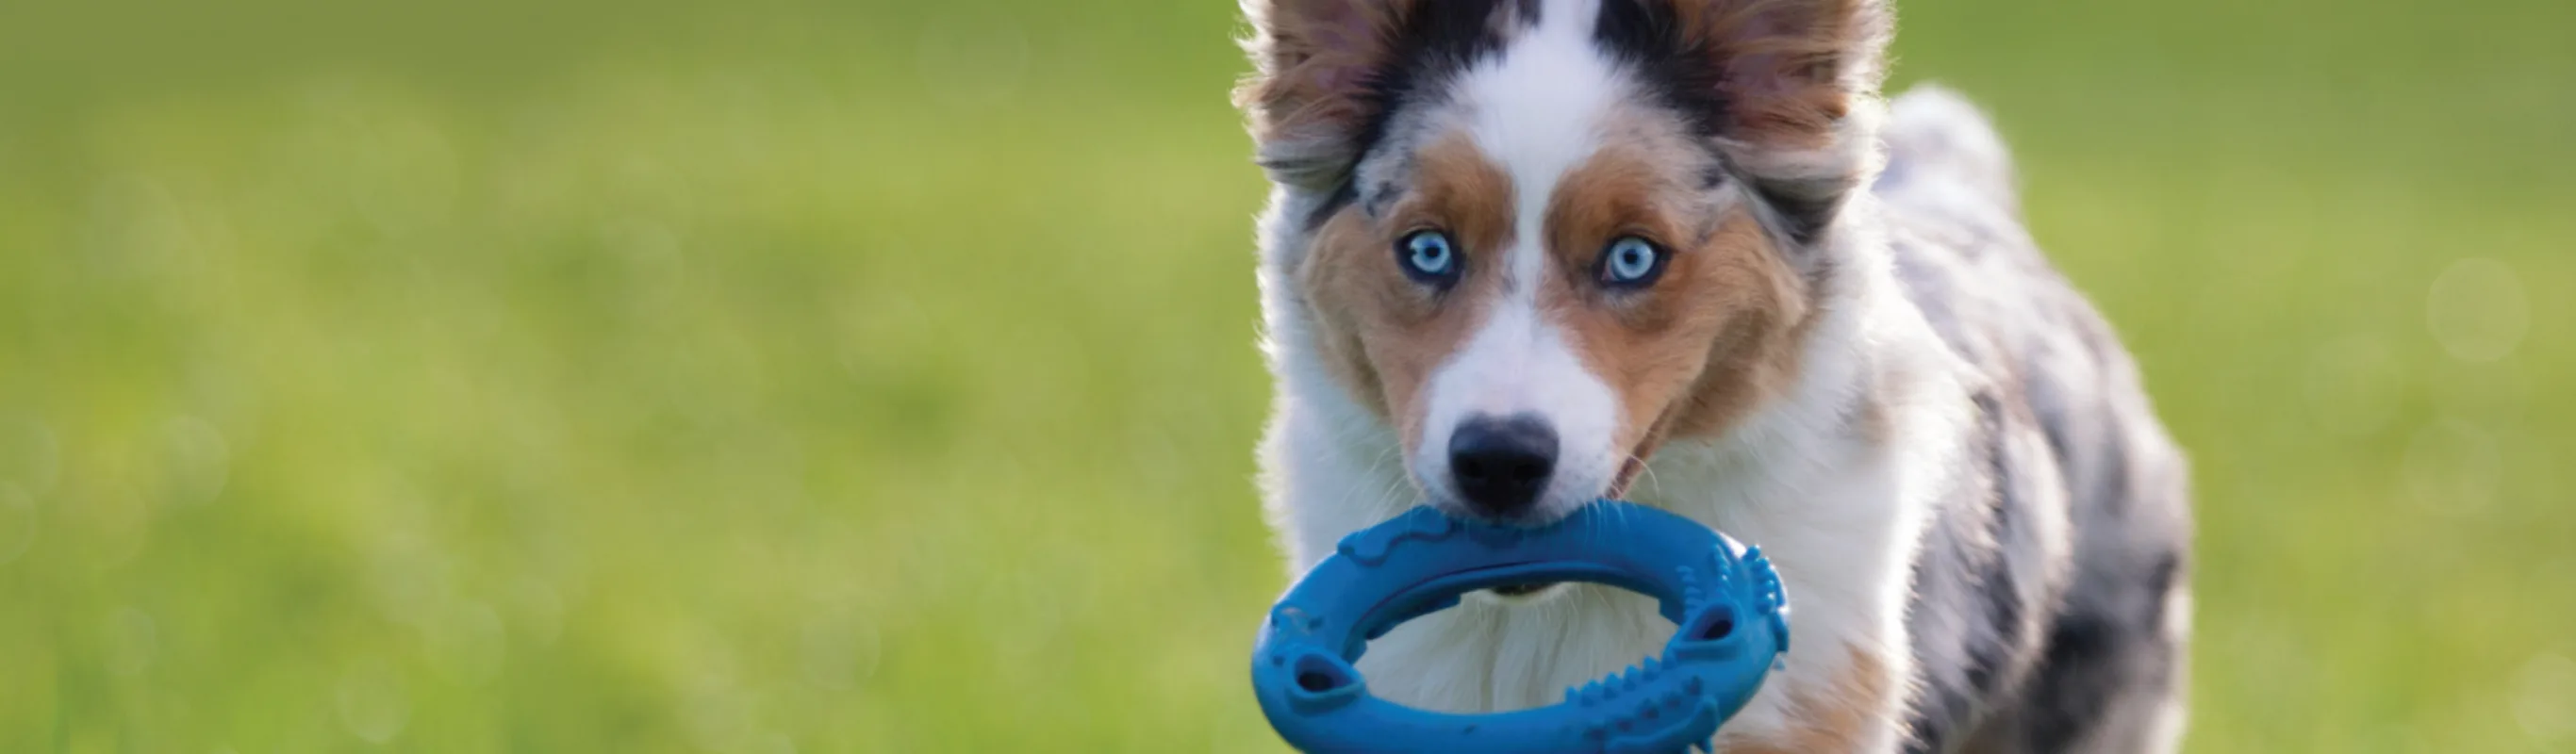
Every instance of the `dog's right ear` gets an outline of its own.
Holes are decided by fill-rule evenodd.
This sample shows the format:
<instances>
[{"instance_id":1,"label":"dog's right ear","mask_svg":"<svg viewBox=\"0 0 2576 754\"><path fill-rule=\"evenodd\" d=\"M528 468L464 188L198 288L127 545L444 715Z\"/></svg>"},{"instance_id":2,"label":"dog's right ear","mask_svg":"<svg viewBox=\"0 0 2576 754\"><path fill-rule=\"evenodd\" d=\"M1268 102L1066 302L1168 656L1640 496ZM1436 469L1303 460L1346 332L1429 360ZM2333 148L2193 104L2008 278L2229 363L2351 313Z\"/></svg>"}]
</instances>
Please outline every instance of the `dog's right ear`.
<instances>
[{"instance_id":1,"label":"dog's right ear","mask_svg":"<svg viewBox=\"0 0 2576 754\"><path fill-rule=\"evenodd\" d=\"M1246 111L1258 161L1278 183L1317 192L1328 192L1344 181L1362 146L1363 131L1385 105L1374 90L1391 54L1399 17L1409 0L1242 0L1243 11L1255 30L1244 44L1256 70L1235 90L1235 103Z\"/></svg>"}]
</instances>

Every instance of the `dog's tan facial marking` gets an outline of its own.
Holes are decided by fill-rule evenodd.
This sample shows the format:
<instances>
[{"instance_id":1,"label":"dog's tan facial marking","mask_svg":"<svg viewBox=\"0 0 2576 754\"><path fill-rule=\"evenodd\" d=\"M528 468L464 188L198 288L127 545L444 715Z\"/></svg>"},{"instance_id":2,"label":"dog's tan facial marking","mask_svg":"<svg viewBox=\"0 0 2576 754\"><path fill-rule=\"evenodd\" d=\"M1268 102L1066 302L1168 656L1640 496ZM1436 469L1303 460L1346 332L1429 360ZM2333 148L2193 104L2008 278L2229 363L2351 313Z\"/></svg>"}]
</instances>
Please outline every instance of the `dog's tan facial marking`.
<instances>
[{"instance_id":1,"label":"dog's tan facial marking","mask_svg":"<svg viewBox=\"0 0 2576 754\"><path fill-rule=\"evenodd\" d=\"M1312 250L1298 271L1301 288L1312 305L1326 358L1334 373L1373 410L1396 425L1409 448L1421 436L1419 400L1429 375L1470 336L1482 310L1502 285L1501 255L1512 239L1513 191L1509 176L1461 134L1433 142L1416 154L1410 188L1379 218L1369 218L1359 207L1344 207L1319 229ZM1392 248L1405 235L1422 229L1449 233L1463 271L1455 285L1443 291L1411 279L1397 265Z\"/></svg>"},{"instance_id":2,"label":"dog's tan facial marking","mask_svg":"<svg viewBox=\"0 0 2576 754\"><path fill-rule=\"evenodd\" d=\"M1841 55L1881 27L1849 1L1732 4L1640 26L1594 27L1611 13L1543 13L1524 29L1511 14L1450 19L1488 24L1507 15L1515 22L1473 33L1481 52L1379 144L1360 144L1338 106L1385 106L1349 89L1351 61L1306 48L1381 53L1386 34L1468 26L1413 26L1344 5L1269 0L1262 8L1296 12L1261 20L1269 53L1254 118L1274 178L1315 191L1356 193L1357 203L1328 211L1294 270L1330 371L1398 432L1407 469L1433 503L1507 519L1546 521L1600 495L1620 495L1665 438L1721 434L1793 382L1812 292L1785 248L1814 238L1834 205L1796 157L1826 144L1846 111L1844 80L1868 72L1871 59ZM1708 66L1722 113L1648 94L1667 85L1636 61ZM1392 253L1399 240L1416 231L1441 231L1459 267L1405 271ZM1602 254L1632 235L1659 250L1652 275L1633 268L1639 244L1626 243L1616 281L1603 273ZM1340 141L1287 138L1319 122Z\"/></svg>"},{"instance_id":3,"label":"dog's tan facial marking","mask_svg":"<svg viewBox=\"0 0 2576 754\"><path fill-rule=\"evenodd\" d=\"M1795 379L1799 336L1810 317L1806 285L1745 201L1723 202L1700 182L1703 157L1691 152L1679 126L1639 115L1605 125L1612 138L1554 182L1539 229L1544 266L1534 283L1540 317L1559 332L1587 371L1619 397L1611 451L1633 455L1600 492L1618 495L1657 445L1670 437L1699 437L1721 432ZM1423 440L1423 394L1434 373L1470 339L1506 286L1505 259L1518 223L1512 177L1463 131L1438 138L1414 154L1404 191L1382 216L1371 217L1360 207L1344 207L1321 226L1299 272L1300 285L1314 309L1324 360L1353 393L1398 429L1409 452ZM1442 290L1407 277L1395 263L1393 245L1418 229L1449 233L1463 267L1455 286ZM1614 240L1636 235L1668 251L1663 274L1647 287L1614 288L1601 281L1601 254Z\"/></svg>"},{"instance_id":4,"label":"dog's tan facial marking","mask_svg":"<svg viewBox=\"0 0 2576 754\"><path fill-rule=\"evenodd\" d=\"M1761 249L1762 253L1745 253L1732 257L1721 275L1725 285L1737 286L1738 297L1729 302L1733 312L1711 344L1706 368L1686 391L1686 398L1666 414L1673 436L1700 437L1723 431L1764 401L1786 391L1796 380L1803 333L1813 321L1806 282L1781 258L1771 238L1748 213L1738 212L1727 219L1708 248Z\"/></svg>"},{"instance_id":5,"label":"dog's tan facial marking","mask_svg":"<svg viewBox=\"0 0 2576 754\"><path fill-rule=\"evenodd\" d=\"M1550 204L1547 232L1562 291L1550 312L1569 333L1588 368L1622 397L1617 445L1642 459L1667 436L1696 436L1718 431L1794 378L1796 332L1808 309L1803 283L1743 203L1714 211L1688 171L1675 168L1692 162L1654 147L1655 140L1608 147L1565 176ZM1645 288L1613 289L1598 282L1600 254L1622 236L1639 236L1669 251L1664 273Z\"/></svg>"}]
</instances>

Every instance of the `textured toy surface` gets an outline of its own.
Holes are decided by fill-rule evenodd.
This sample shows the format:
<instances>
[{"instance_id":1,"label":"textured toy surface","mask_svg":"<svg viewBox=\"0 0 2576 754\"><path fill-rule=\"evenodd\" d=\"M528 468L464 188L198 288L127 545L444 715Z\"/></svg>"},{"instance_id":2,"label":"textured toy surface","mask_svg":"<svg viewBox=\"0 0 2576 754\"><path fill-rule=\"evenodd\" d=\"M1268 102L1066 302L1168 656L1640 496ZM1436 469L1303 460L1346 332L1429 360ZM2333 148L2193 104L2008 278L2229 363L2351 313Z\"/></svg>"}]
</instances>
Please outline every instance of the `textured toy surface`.
<instances>
[{"instance_id":1,"label":"textured toy surface","mask_svg":"<svg viewBox=\"0 0 2576 754\"><path fill-rule=\"evenodd\" d=\"M1748 703L1788 642L1787 607L1777 576L1757 548L1745 549L1717 532L1674 514L1622 502L1602 501L1546 527L1524 529L1461 521L1421 507L1341 540L1336 552L1307 573L1275 604L1261 630L1252 660L1254 688L1267 718L1288 743L1306 752L1480 751L1537 754L1616 752L1667 754L1707 745L1721 723ZM1679 629L1660 654L1607 678L1567 690L1563 703L1545 707L1477 716L1417 710L1372 696L1355 664L1369 640L1410 619L1453 605L1466 592L1495 586L1546 581L1584 581L1610 584L1652 596Z\"/></svg>"}]
</instances>

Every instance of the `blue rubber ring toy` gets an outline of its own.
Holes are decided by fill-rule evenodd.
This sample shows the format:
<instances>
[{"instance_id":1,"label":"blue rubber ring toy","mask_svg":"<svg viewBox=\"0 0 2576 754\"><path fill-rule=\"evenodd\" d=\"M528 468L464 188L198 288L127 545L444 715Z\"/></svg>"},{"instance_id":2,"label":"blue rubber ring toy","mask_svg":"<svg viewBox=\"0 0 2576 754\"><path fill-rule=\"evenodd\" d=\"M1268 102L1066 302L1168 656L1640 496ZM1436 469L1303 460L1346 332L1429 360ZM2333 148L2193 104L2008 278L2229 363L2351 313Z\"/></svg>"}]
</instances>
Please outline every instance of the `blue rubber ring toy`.
<instances>
[{"instance_id":1,"label":"blue rubber ring toy","mask_svg":"<svg viewBox=\"0 0 2576 754\"><path fill-rule=\"evenodd\" d=\"M1254 688L1264 713L1283 739L1301 751L1343 753L1469 751L1521 754L1600 752L1670 754L1709 746L1718 727L1751 699L1788 644L1787 605L1778 577L1762 554L1679 515L1624 502L1600 501L1546 527L1520 528L1458 520L1423 506L1347 537L1273 606L1251 657ZM1563 703L1532 709L1477 715L1442 713L1408 707L1372 696L1355 665L1367 643L1400 623L1456 604L1461 594L1481 588L1544 581L1580 581L1610 584L1654 597L1678 629L1661 654L1606 678L1567 690Z\"/></svg>"}]
</instances>

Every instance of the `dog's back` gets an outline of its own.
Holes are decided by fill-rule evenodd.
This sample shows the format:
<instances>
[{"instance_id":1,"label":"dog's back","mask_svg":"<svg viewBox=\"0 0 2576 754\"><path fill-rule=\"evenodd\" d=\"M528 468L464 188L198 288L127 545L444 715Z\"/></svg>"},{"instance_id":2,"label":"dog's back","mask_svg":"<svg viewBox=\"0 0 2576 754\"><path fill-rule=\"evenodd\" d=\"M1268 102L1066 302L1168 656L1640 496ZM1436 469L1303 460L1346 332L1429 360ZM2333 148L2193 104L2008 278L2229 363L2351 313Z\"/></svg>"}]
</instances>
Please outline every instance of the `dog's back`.
<instances>
[{"instance_id":1,"label":"dog's back","mask_svg":"<svg viewBox=\"0 0 2576 754\"><path fill-rule=\"evenodd\" d=\"M1946 90L1924 87L1895 100L1885 134L1889 163L1874 187L1885 213L1893 262L1910 299L1979 381L1973 393L1984 447L1971 450L1986 494L1953 496L1937 514L1917 561L1909 618L1919 689L1911 725L1915 749L2026 752L2170 750L2179 734L2190 599L2188 585L2190 528L2185 464L2149 408L2134 364L2100 315L2047 262L2020 224L2009 159L1992 129L1971 106Z\"/></svg>"}]
</instances>

